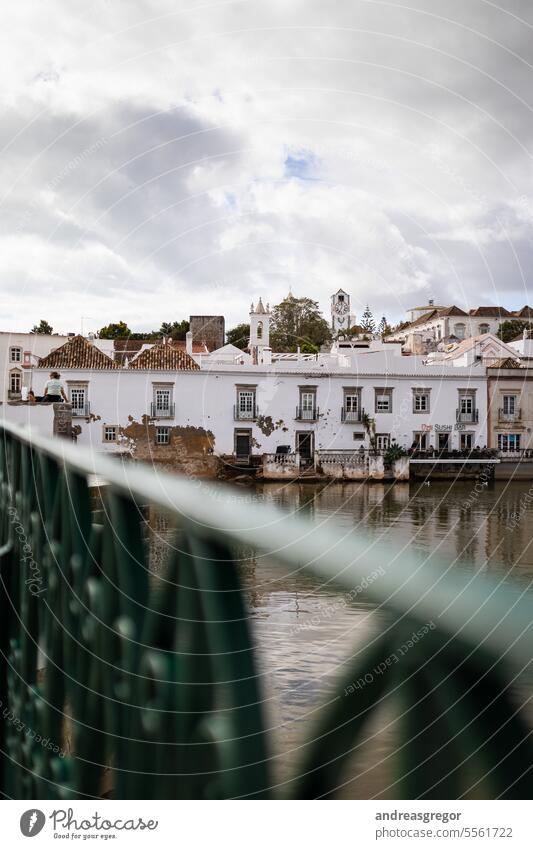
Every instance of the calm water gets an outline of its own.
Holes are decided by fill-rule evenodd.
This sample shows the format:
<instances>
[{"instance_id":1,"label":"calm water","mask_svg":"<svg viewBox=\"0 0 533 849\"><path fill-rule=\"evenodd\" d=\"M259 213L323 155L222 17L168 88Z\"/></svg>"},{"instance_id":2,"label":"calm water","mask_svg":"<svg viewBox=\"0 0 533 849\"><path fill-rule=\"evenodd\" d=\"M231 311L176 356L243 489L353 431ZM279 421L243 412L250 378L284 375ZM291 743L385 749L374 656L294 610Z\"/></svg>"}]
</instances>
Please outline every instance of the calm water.
<instances>
[{"instance_id":1,"label":"calm water","mask_svg":"<svg viewBox=\"0 0 533 849\"><path fill-rule=\"evenodd\" d=\"M238 489L242 500L268 503L344 529L364 529L365 533L399 547L408 546L423 554L437 550L445 562L470 571L493 573L528 585L533 577L533 497L527 496L530 484L500 482L474 492L474 481L452 484L438 481L430 484L333 484L329 485L265 484L252 490ZM354 652L379 628L379 615L363 592L345 607L345 595L320 588L319 581L295 575L285 576L264 558L251 551L241 551L242 572L249 603L261 674L266 719L274 742L272 756L275 779L280 784L297 768L302 740L310 737L317 709L327 701L335 681ZM368 729L367 740L358 750L342 794L351 798L394 797L394 748L396 731L392 714L382 710ZM514 513L523 515L515 530L504 529ZM163 535L157 545L165 545Z\"/></svg>"}]
</instances>

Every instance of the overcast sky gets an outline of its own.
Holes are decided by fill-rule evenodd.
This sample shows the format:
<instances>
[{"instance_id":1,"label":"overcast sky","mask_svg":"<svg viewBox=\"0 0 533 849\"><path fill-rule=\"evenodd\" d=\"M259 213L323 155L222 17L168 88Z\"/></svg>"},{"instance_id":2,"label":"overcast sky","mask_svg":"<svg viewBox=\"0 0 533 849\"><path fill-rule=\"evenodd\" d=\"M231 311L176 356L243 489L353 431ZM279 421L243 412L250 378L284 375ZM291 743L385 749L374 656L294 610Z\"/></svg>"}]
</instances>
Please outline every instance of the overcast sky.
<instances>
[{"instance_id":1,"label":"overcast sky","mask_svg":"<svg viewBox=\"0 0 533 849\"><path fill-rule=\"evenodd\" d=\"M533 3L509 0L501 6L485 0L363 0L248 0L212 3L195 0L22 0L3 4L0 14L2 119L0 123L0 262L2 286L0 330L25 330L44 317L59 331L86 331L121 318L137 331L197 313L225 313L227 326L246 320L251 299L277 302L289 291L317 299L329 318L329 295L341 286L351 294L353 311L360 316L367 301L377 318L402 319L407 308L428 301L466 306L501 303L512 308L531 301L533 198Z\"/></svg>"}]
</instances>

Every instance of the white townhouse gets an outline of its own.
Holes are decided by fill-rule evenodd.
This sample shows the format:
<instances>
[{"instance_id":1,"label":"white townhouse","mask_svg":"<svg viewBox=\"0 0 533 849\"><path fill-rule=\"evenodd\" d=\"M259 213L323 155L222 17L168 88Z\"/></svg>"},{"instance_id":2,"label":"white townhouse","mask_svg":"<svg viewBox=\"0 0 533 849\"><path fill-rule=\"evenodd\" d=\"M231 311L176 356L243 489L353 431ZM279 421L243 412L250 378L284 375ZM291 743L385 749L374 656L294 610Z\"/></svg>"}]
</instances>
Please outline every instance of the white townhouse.
<instances>
[{"instance_id":1,"label":"white townhouse","mask_svg":"<svg viewBox=\"0 0 533 849\"><path fill-rule=\"evenodd\" d=\"M79 442L99 450L122 451L133 445L139 458L171 460L171 455L190 450L241 457L274 453L281 445L309 460L321 451L358 450L369 446L367 417L374 421L378 447L386 448L393 439L407 449L415 443L421 448L462 449L487 446L487 394L486 369L480 365L450 368L448 364L425 365L421 358L398 356L394 350L326 354L304 359L294 357L266 363L203 361L201 368L187 352L179 349L168 340L142 352L125 369L82 337L76 337L44 359L34 375L34 383L45 380L51 367L60 371L71 402Z\"/></svg>"},{"instance_id":2,"label":"white townhouse","mask_svg":"<svg viewBox=\"0 0 533 849\"><path fill-rule=\"evenodd\" d=\"M529 320L533 315L533 311L528 305L519 310L509 311L503 306L480 306L466 311L456 305L448 306L435 306L431 300L427 306L411 308L407 313L407 323L386 337L389 341L403 341L407 349L415 353L421 352L448 340L460 341L472 337L487 334L497 334L500 326L504 321L521 320Z\"/></svg>"},{"instance_id":3,"label":"white townhouse","mask_svg":"<svg viewBox=\"0 0 533 849\"><path fill-rule=\"evenodd\" d=\"M0 331L0 367L4 376L0 401L16 400L25 399L29 389L33 388L32 370L39 364L40 360L75 336L72 332L68 335L52 334L22 333L4 331ZM96 339L95 343L99 348L112 356L114 341Z\"/></svg>"}]
</instances>

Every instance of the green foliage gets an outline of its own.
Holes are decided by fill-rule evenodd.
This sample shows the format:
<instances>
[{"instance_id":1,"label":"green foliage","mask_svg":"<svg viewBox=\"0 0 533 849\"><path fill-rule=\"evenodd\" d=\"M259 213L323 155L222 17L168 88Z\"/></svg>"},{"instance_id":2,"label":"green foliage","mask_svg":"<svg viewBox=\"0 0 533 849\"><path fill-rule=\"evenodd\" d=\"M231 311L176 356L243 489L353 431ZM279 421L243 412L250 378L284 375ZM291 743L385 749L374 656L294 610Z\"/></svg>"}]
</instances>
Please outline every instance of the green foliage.
<instances>
[{"instance_id":1,"label":"green foliage","mask_svg":"<svg viewBox=\"0 0 533 849\"><path fill-rule=\"evenodd\" d=\"M179 321L181 322L175 321L171 323L167 322L163 322L157 335L169 337L176 341L184 341L186 337L186 333L190 330L190 323L186 320Z\"/></svg>"},{"instance_id":2,"label":"green foliage","mask_svg":"<svg viewBox=\"0 0 533 849\"><path fill-rule=\"evenodd\" d=\"M407 456L407 451L401 446L393 441L389 447L386 452L384 456L384 460L385 464L390 466L393 462L402 457Z\"/></svg>"},{"instance_id":3,"label":"green foliage","mask_svg":"<svg viewBox=\"0 0 533 849\"><path fill-rule=\"evenodd\" d=\"M226 332L226 342L233 345L242 350L247 348L250 335L250 325L247 323L241 323Z\"/></svg>"},{"instance_id":4,"label":"green foliage","mask_svg":"<svg viewBox=\"0 0 533 849\"><path fill-rule=\"evenodd\" d=\"M98 331L98 337L102 339L110 339L127 338L131 337L131 331L125 322L121 321L117 323L110 323L109 325L105 326Z\"/></svg>"},{"instance_id":5,"label":"green foliage","mask_svg":"<svg viewBox=\"0 0 533 849\"><path fill-rule=\"evenodd\" d=\"M35 334L50 335L53 333L53 329L51 325L45 320L41 319L39 324L33 327L30 332Z\"/></svg>"},{"instance_id":6,"label":"green foliage","mask_svg":"<svg viewBox=\"0 0 533 849\"><path fill-rule=\"evenodd\" d=\"M507 342L511 341L523 333L524 329L533 330L533 326L530 322L519 320L508 320L501 323L497 335L503 342Z\"/></svg>"},{"instance_id":7,"label":"green foliage","mask_svg":"<svg viewBox=\"0 0 533 849\"><path fill-rule=\"evenodd\" d=\"M312 353L318 351L321 345L331 340L331 332L328 324L322 316L317 302L305 297L299 299L290 294L279 304L273 307L270 336L271 347L276 351L296 351L297 347Z\"/></svg>"},{"instance_id":8,"label":"green foliage","mask_svg":"<svg viewBox=\"0 0 533 849\"><path fill-rule=\"evenodd\" d=\"M376 329L374 319L369 307L368 303L361 317L361 326L364 332L370 333L374 333Z\"/></svg>"},{"instance_id":9,"label":"green foliage","mask_svg":"<svg viewBox=\"0 0 533 849\"><path fill-rule=\"evenodd\" d=\"M380 322L378 326L378 332L383 339L386 336L391 332L391 328L387 321L385 315L383 315Z\"/></svg>"}]
</instances>

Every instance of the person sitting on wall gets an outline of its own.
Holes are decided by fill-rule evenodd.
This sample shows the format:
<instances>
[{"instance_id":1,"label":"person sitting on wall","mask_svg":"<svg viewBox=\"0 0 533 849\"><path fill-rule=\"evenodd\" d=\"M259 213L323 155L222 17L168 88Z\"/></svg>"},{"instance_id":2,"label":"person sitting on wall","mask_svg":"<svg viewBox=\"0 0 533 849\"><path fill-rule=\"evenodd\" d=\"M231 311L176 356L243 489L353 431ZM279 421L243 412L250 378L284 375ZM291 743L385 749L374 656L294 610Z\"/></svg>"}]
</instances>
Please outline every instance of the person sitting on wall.
<instances>
[{"instance_id":1,"label":"person sitting on wall","mask_svg":"<svg viewBox=\"0 0 533 849\"><path fill-rule=\"evenodd\" d=\"M68 400L64 390L64 386L60 378L60 374L56 371L52 371L50 374L50 379L45 383L44 390L44 395L41 401L48 402L60 402Z\"/></svg>"}]
</instances>

